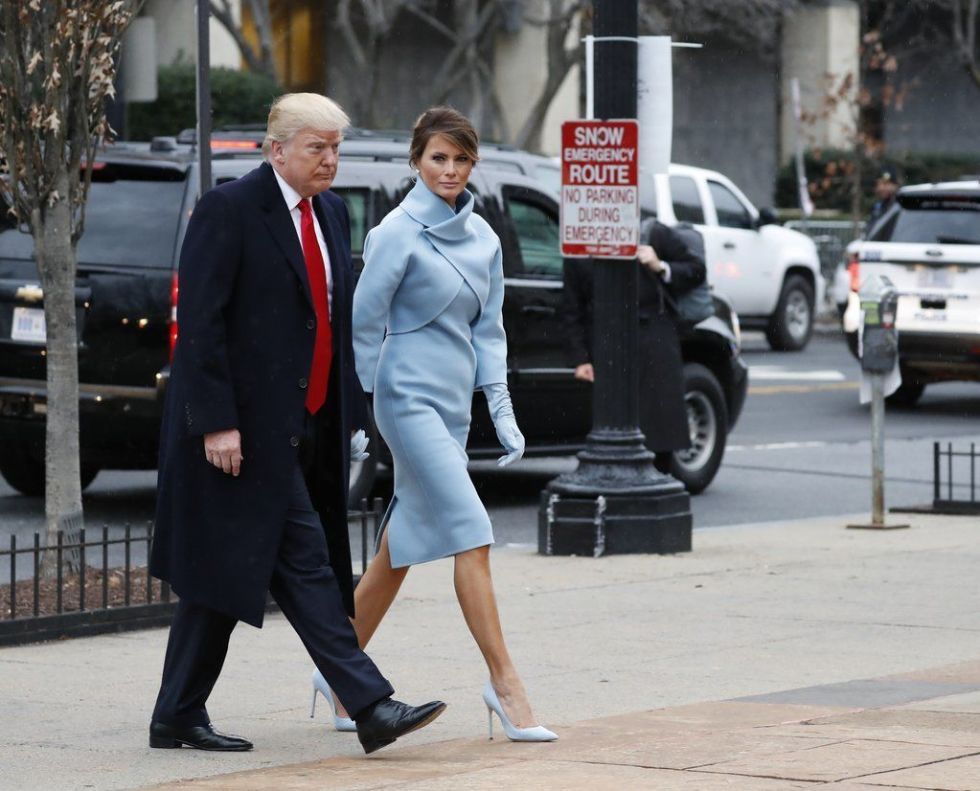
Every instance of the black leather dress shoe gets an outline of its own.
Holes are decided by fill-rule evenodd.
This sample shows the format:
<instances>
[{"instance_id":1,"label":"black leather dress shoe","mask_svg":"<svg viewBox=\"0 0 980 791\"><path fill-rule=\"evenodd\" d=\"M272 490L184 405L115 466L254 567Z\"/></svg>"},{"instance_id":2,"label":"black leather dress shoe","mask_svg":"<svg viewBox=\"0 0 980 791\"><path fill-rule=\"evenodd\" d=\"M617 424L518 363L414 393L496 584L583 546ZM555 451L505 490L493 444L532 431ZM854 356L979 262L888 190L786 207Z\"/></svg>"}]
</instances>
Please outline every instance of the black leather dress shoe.
<instances>
[{"instance_id":1,"label":"black leather dress shoe","mask_svg":"<svg viewBox=\"0 0 980 791\"><path fill-rule=\"evenodd\" d=\"M427 725L437 718L446 708L446 704L438 700L415 707L386 697L369 707L358 715L356 722L358 737L365 752L369 754L385 746L394 742L397 738Z\"/></svg>"},{"instance_id":2,"label":"black leather dress shoe","mask_svg":"<svg viewBox=\"0 0 980 791\"><path fill-rule=\"evenodd\" d=\"M177 727L154 721L150 724L149 739L149 747L154 748L172 749L184 746L202 750L215 751L249 751L253 749L253 744L244 738L222 734L214 730L210 723L203 726Z\"/></svg>"}]
</instances>

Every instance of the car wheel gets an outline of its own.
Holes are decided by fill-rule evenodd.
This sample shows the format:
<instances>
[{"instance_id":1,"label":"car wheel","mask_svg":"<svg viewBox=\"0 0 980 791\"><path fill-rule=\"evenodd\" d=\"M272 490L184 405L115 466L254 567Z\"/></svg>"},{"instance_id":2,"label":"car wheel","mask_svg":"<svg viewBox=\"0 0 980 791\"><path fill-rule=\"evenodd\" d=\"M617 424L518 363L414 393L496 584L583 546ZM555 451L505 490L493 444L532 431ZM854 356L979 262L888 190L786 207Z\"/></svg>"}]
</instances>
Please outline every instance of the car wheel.
<instances>
[{"instance_id":1,"label":"car wheel","mask_svg":"<svg viewBox=\"0 0 980 791\"><path fill-rule=\"evenodd\" d=\"M777 305L766 332L767 339L772 349L779 351L798 351L806 346L812 334L814 318L814 290L802 276L792 275L785 280Z\"/></svg>"},{"instance_id":2,"label":"car wheel","mask_svg":"<svg viewBox=\"0 0 980 791\"><path fill-rule=\"evenodd\" d=\"M379 451L378 434L373 417L373 413L369 406L368 411L368 425L365 429L369 442L367 450L369 455L366 460L358 462L351 461L348 503L348 508L352 510L360 510L362 500L369 497L373 487L377 471Z\"/></svg>"},{"instance_id":3,"label":"car wheel","mask_svg":"<svg viewBox=\"0 0 980 791\"><path fill-rule=\"evenodd\" d=\"M19 455L15 452L11 454L0 454L0 473L9 485L22 495L34 497L43 497L45 492L45 463L27 455ZM83 491L91 484L99 472L99 468L93 465L82 463L80 473L80 484Z\"/></svg>"},{"instance_id":4,"label":"car wheel","mask_svg":"<svg viewBox=\"0 0 980 791\"><path fill-rule=\"evenodd\" d=\"M911 378L907 378L903 372L903 380L898 389L886 398L887 404L891 406L911 408L915 406L923 394L926 384Z\"/></svg>"},{"instance_id":5,"label":"car wheel","mask_svg":"<svg viewBox=\"0 0 980 791\"><path fill-rule=\"evenodd\" d=\"M672 453L670 473L683 483L690 494L698 494L706 489L714 478L721 464L727 440L728 416L723 390L714 374L705 366L695 363L689 363L684 366L685 388L685 403L691 442L691 448Z\"/></svg>"}]
</instances>

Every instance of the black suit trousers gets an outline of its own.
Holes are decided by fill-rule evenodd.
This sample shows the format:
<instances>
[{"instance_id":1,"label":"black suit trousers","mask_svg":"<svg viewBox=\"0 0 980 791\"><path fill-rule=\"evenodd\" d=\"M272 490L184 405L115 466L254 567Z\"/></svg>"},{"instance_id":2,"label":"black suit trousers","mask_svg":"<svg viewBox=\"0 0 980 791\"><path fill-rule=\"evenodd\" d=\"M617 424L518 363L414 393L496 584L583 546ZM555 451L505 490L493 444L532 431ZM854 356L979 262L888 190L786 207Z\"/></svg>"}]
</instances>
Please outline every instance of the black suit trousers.
<instances>
[{"instance_id":1,"label":"black suit trousers","mask_svg":"<svg viewBox=\"0 0 980 791\"><path fill-rule=\"evenodd\" d=\"M334 572L329 563L326 541L318 515L313 508L301 468L297 465L294 473L293 488L270 588L271 594L299 636L314 662L346 709L353 716L375 702L393 694L393 688L358 645L356 635L348 619ZM180 600L171 627L160 690L153 715L153 720L180 727L203 725L209 722L206 703L221 670L236 619L204 606Z\"/></svg>"}]
</instances>

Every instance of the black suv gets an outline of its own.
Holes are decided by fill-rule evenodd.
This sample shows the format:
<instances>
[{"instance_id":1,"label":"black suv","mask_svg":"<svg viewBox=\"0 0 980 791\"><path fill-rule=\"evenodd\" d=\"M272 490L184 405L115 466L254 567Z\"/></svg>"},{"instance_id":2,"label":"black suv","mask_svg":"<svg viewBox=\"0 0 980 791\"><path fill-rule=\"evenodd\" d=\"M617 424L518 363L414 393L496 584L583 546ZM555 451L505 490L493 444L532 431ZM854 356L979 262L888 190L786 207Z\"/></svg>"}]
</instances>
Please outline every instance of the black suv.
<instances>
[{"instance_id":1,"label":"black suv","mask_svg":"<svg viewBox=\"0 0 980 791\"><path fill-rule=\"evenodd\" d=\"M193 149L170 138L148 143L117 144L103 151L94 167L84 235L78 246L78 275L81 450L83 486L89 484L100 469L153 469L156 464L160 414L176 332L177 262L184 231L196 199L198 172ZM497 230L503 244L506 291L504 317L509 343L509 383L530 456L571 454L582 446L591 423L591 385L576 381L564 358L565 336L561 321L562 265L558 241L558 205L551 187L527 169L555 167L551 160L502 148L490 150L472 175L477 210ZM15 489L32 496L43 493L45 389L43 321L34 337L14 330L14 315L43 309L30 236L10 227L0 229L0 472ZM737 320L728 302L716 297L717 314L683 336L689 420L694 448L675 457L671 470L695 492L707 487L720 465L728 433L740 413L747 387L747 371L740 357ZM334 192L345 200L350 210L355 268L359 268L364 236L410 189L406 142L365 135L345 141ZM257 149L223 152L216 147L212 167L215 184L237 178L260 163ZM500 451L485 405L477 405L468 447L472 458L491 458ZM352 471L352 502L368 494L378 462L391 461L385 448Z\"/></svg>"}]
</instances>

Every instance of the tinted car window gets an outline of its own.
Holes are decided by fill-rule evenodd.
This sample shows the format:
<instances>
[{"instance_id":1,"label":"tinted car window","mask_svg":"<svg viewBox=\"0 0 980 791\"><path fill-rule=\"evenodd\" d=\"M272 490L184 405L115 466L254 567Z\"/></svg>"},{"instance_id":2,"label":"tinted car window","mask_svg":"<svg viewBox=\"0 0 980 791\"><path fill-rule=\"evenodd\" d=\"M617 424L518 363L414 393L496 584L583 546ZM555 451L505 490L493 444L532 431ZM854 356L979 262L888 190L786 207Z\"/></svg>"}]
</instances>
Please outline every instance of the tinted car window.
<instances>
[{"instance_id":1,"label":"tinted car window","mask_svg":"<svg viewBox=\"0 0 980 791\"><path fill-rule=\"evenodd\" d=\"M92 182L86 206L84 232L78 244L77 258L79 265L99 265L147 268L172 267L185 185L183 181L132 180L119 179L111 182ZM15 229L0 233L0 257L33 259L33 238Z\"/></svg>"},{"instance_id":2,"label":"tinted car window","mask_svg":"<svg viewBox=\"0 0 980 791\"><path fill-rule=\"evenodd\" d=\"M716 212L719 225L724 227L750 229L753 227L752 218L748 211L738 198L728 188L718 182L708 181L709 191L715 204Z\"/></svg>"},{"instance_id":3,"label":"tinted car window","mask_svg":"<svg viewBox=\"0 0 980 791\"><path fill-rule=\"evenodd\" d=\"M367 231L369 199L369 191L365 189L352 189L336 188L332 191L344 200L350 217L351 241L351 253L357 255L363 253L364 242Z\"/></svg>"},{"instance_id":4,"label":"tinted car window","mask_svg":"<svg viewBox=\"0 0 980 791\"><path fill-rule=\"evenodd\" d=\"M980 244L980 212L977 208L951 209L914 209L904 208L897 211L874 229L870 238L875 241L915 243L943 243Z\"/></svg>"},{"instance_id":5,"label":"tinted car window","mask_svg":"<svg viewBox=\"0 0 980 791\"><path fill-rule=\"evenodd\" d=\"M704 214L702 205L695 181L691 177L671 176L670 181L673 208L676 219L680 222L689 222L695 224L704 224Z\"/></svg>"},{"instance_id":6,"label":"tinted car window","mask_svg":"<svg viewBox=\"0 0 980 791\"><path fill-rule=\"evenodd\" d=\"M539 205L513 197L507 197L507 210L516 233L523 263L524 274L542 275L561 278L563 269L557 219Z\"/></svg>"}]
</instances>

